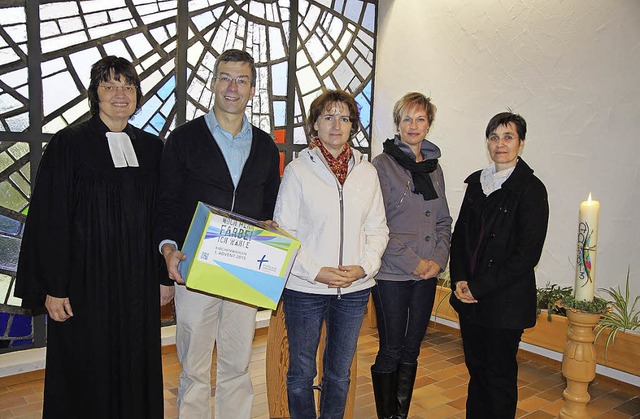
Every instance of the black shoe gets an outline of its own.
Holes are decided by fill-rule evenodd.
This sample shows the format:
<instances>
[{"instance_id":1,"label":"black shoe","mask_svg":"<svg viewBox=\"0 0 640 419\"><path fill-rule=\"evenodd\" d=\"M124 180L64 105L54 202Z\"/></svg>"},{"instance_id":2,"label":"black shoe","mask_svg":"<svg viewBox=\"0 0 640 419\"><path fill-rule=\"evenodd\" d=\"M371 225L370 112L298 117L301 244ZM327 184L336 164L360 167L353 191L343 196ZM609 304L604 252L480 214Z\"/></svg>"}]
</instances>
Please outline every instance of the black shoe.
<instances>
[{"instance_id":1,"label":"black shoe","mask_svg":"<svg viewBox=\"0 0 640 419\"><path fill-rule=\"evenodd\" d=\"M397 370L397 381L396 404L396 410L393 419L406 419L408 416L417 370L417 364L399 363Z\"/></svg>"},{"instance_id":2,"label":"black shoe","mask_svg":"<svg viewBox=\"0 0 640 419\"><path fill-rule=\"evenodd\" d=\"M396 371L388 373L383 373L374 371L372 366L371 373L372 381L376 406L377 415L379 419L392 419L396 408L396 397L397 375Z\"/></svg>"}]
</instances>

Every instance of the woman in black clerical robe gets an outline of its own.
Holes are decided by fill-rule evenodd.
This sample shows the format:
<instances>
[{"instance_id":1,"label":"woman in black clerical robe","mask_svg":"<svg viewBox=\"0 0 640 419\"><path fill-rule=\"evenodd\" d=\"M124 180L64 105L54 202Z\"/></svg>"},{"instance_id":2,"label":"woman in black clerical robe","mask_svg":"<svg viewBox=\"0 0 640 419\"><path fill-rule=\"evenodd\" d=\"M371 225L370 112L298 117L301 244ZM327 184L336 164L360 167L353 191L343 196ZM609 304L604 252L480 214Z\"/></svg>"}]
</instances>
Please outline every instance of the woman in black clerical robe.
<instances>
[{"instance_id":1,"label":"woman in black clerical robe","mask_svg":"<svg viewBox=\"0 0 640 419\"><path fill-rule=\"evenodd\" d=\"M162 145L158 137L131 126L127 121L141 106L140 80L131 63L123 58L108 56L93 64L88 95L92 117L87 121L74 124L55 134L46 148L39 169L24 232L17 274L16 295L23 299L23 308L47 309L47 350L43 418L136 418L162 418L163 410L160 328L159 253L152 243L152 220L158 168Z\"/></svg>"}]
</instances>

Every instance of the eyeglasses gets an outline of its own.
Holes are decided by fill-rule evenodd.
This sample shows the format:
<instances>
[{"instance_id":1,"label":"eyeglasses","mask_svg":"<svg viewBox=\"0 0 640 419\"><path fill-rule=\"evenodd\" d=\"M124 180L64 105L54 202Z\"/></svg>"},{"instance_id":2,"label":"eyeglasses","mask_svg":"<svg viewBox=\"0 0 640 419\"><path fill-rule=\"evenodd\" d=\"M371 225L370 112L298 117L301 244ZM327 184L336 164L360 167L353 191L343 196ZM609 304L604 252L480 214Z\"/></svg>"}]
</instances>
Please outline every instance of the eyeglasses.
<instances>
[{"instance_id":1,"label":"eyeglasses","mask_svg":"<svg viewBox=\"0 0 640 419\"><path fill-rule=\"evenodd\" d=\"M245 76L238 76L234 78L231 77L227 75L221 75L214 78L219 80L223 85L230 85L235 79L236 84L241 87L244 87L250 85L250 81L249 77Z\"/></svg>"},{"instance_id":2,"label":"eyeglasses","mask_svg":"<svg viewBox=\"0 0 640 419\"><path fill-rule=\"evenodd\" d=\"M102 88L104 91L109 92L114 92L114 93L120 90L126 93L132 93L136 91L136 87L132 85L119 86L109 85L99 85L98 87Z\"/></svg>"}]
</instances>

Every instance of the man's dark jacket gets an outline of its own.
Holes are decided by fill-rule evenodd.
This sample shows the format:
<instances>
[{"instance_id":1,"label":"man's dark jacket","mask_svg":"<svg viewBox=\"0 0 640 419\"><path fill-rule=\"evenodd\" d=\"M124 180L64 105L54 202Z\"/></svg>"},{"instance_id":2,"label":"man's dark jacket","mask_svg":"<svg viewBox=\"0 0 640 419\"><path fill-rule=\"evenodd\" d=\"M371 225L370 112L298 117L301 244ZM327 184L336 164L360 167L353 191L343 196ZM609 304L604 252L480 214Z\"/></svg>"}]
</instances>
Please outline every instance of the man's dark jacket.
<instances>
[{"instance_id":1,"label":"man's dark jacket","mask_svg":"<svg viewBox=\"0 0 640 419\"><path fill-rule=\"evenodd\" d=\"M251 149L236 189L222 153L206 124L204 117L199 117L176 128L170 135L165 144L161 161L160 181L157 207L156 244L165 239L175 240L181 248L187 232L198 201L241 214L259 220L272 219L280 181L280 162L278 149L271 137L257 127L253 126Z\"/></svg>"}]
</instances>

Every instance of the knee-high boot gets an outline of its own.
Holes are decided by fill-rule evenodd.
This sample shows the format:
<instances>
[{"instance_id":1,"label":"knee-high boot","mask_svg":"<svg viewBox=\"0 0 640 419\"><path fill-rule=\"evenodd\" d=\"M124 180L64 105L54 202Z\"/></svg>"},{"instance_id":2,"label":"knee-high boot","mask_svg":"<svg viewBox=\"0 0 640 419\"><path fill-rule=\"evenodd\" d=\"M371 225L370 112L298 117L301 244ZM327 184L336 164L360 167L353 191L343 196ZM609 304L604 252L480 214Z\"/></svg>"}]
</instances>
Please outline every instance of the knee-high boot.
<instances>
[{"instance_id":1,"label":"knee-high boot","mask_svg":"<svg viewBox=\"0 0 640 419\"><path fill-rule=\"evenodd\" d=\"M396 371L388 373L383 373L374 371L372 366L371 373L372 381L376 406L377 415L379 419L392 419L395 411L396 411L396 398L397 376Z\"/></svg>"},{"instance_id":2,"label":"knee-high boot","mask_svg":"<svg viewBox=\"0 0 640 419\"><path fill-rule=\"evenodd\" d=\"M399 363L397 370L397 376L396 411L395 415L392 417L395 419L406 419L408 416L417 370L417 364Z\"/></svg>"}]
</instances>

